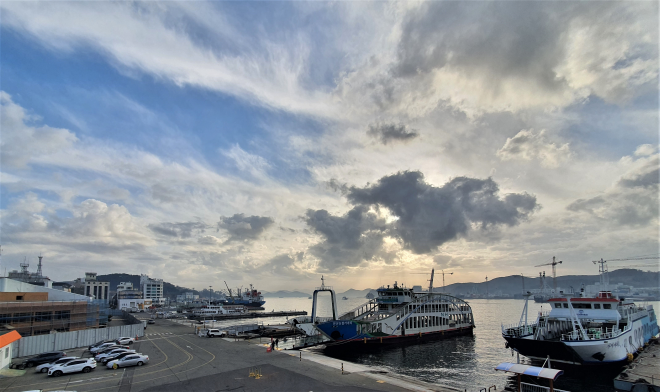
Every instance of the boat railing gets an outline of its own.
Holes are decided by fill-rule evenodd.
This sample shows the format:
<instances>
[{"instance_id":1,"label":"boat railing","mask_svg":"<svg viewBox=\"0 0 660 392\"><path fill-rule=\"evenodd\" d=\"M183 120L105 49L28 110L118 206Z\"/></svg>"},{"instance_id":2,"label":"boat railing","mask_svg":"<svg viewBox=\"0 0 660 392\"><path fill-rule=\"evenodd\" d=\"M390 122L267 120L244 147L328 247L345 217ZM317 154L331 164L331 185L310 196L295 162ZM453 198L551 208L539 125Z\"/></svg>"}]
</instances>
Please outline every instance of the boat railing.
<instances>
[{"instance_id":1,"label":"boat railing","mask_svg":"<svg viewBox=\"0 0 660 392\"><path fill-rule=\"evenodd\" d=\"M606 328L604 332L602 328L589 328L586 335L589 339L582 339L580 335L579 331L574 331L566 334L562 334L561 339L563 341L595 340L604 339L609 339L617 337L624 332L617 328Z\"/></svg>"},{"instance_id":2,"label":"boat railing","mask_svg":"<svg viewBox=\"0 0 660 392\"><path fill-rule=\"evenodd\" d=\"M296 316L295 321L299 324L311 323L312 321L312 317L310 316L301 316L303 317ZM331 321L334 319L331 317L316 317L315 320L317 323L328 322L326 321ZM290 320L291 321L294 319Z\"/></svg>"},{"instance_id":3,"label":"boat railing","mask_svg":"<svg viewBox=\"0 0 660 392\"><path fill-rule=\"evenodd\" d=\"M558 392L569 392L567 391L555 388L551 389L550 387L540 386L542 385L531 384L523 382L521 382L520 385L521 389L519 390L522 392L549 392L553 391Z\"/></svg>"},{"instance_id":4,"label":"boat railing","mask_svg":"<svg viewBox=\"0 0 660 392\"><path fill-rule=\"evenodd\" d=\"M515 337L526 336L533 334L538 325L536 322L531 324L524 325L512 324L506 325L502 325L502 333L507 336L511 336Z\"/></svg>"},{"instance_id":5,"label":"boat railing","mask_svg":"<svg viewBox=\"0 0 660 392\"><path fill-rule=\"evenodd\" d=\"M339 320L344 320L353 319L362 315L369 312L374 312L378 302L374 299L370 299L367 303L360 305L349 311L339 316Z\"/></svg>"}]
</instances>

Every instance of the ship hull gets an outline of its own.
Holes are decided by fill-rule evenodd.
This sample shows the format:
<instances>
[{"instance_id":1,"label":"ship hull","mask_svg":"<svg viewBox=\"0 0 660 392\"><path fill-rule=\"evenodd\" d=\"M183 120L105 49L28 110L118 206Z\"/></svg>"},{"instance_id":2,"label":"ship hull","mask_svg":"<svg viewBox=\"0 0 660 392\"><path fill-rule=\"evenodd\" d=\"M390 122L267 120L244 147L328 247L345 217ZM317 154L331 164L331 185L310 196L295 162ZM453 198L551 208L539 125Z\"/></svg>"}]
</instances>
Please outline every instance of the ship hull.
<instances>
[{"instance_id":1,"label":"ship hull","mask_svg":"<svg viewBox=\"0 0 660 392\"><path fill-rule=\"evenodd\" d=\"M265 301L255 301L251 302L246 300L236 300L234 301L221 301L219 302L223 305L242 305L248 307L255 308L262 307L265 303Z\"/></svg>"},{"instance_id":2,"label":"ship hull","mask_svg":"<svg viewBox=\"0 0 660 392\"><path fill-rule=\"evenodd\" d=\"M393 335L373 337L366 337L329 342L325 343L324 351L333 352L337 352L361 350L368 350L391 346L416 344L461 336L473 336L473 326L430 332L405 335Z\"/></svg>"}]
</instances>

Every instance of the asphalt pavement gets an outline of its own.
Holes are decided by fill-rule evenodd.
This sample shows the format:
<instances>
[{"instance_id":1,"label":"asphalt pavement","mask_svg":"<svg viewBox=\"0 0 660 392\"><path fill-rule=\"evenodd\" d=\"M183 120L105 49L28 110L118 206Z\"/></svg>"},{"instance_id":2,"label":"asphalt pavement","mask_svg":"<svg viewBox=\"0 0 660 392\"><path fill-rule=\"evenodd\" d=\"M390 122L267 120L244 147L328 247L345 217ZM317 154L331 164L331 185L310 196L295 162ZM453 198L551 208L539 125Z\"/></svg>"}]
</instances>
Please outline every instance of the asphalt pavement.
<instances>
[{"instance_id":1,"label":"asphalt pavement","mask_svg":"<svg viewBox=\"0 0 660 392\"><path fill-rule=\"evenodd\" d=\"M14 392L32 390L54 391L59 390L84 392L89 391L130 392L148 391L152 392L187 391L379 391L451 391L447 388L399 378L378 370L363 366L345 363L343 374L341 369L342 363L327 357L303 352L278 350L268 353L265 348L270 341L264 338L260 345L259 339L235 341L231 339L200 337L194 334L192 328L167 320L158 319L156 324L148 325L145 336L132 345L136 351L148 355L150 359L148 363L140 367L107 369L101 364L91 373L68 374L55 379L28 369L24 376L0 378L0 392ZM89 357L90 353L80 349L66 350L69 355Z\"/></svg>"}]
</instances>

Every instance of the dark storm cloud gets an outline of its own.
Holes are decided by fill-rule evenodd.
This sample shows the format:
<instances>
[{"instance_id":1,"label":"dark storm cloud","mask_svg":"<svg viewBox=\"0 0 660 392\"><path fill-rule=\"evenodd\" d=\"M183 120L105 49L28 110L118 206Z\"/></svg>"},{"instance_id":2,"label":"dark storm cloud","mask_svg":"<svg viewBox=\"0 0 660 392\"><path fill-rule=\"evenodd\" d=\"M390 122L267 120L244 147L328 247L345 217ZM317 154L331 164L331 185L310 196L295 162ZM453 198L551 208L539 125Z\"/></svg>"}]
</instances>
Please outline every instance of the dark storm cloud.
<instances>
[{"instance_id":1,"label":"dark storm cloud","mask_svg":"<svg viewBox=\"0 0 660 392\"><path fill-rule=\"evenodd\" d=\"M428 73L435 69L450 67L470 75L489 75L495 90L502 78L513 77L520 79L535 80L537 85L550 90L560 87L564 83L553 70L563 58L565 32L573 14L584 14L588 8L566 3L564 8L540 2L425 2L416 10L409 13L402 25L402 33L398 48L398 62L394 69L395 76L406 77Z\"/></svg>"},{"instance_id":2,"label":"dark storm cloud","mask_svg":"<svg viewBox=\"0 0 660 392\"><path fill-rule=\"evenodd\" d=\"M308 210L304 220L314 231L325 238L322 242L310 248L310 252L321 260L321 267L332 269L346 265L358 265L365 260L378 260L390 263L397 257L383 250L384 237L389 236L401 242L404 248L418 254L430 253L446 242L454 240L474 229L489 230L501 226L515 226L525 220L536 210L540 208L535 197L525 193L500 196L497 184L491 179L456 178L439 188L425 182L423 174L417 171L406 171L382 178L375 184L362 188L350 187L346 195L349 202L355 206L343 216L335 216L324 210ZM389 224L376 213L383 208L398 219Z\"/></svg>"},{"instance_id":3,"label":"dark storm cloud","mask_svg":"<svg viewBox=\"0 0 660 392\"><path fill-rule=\"evenodd\" d=\"M402 124L397 125L392 123L393 124L380 124L370 125L367 134L372 137L379 140L382 144L386 145L391 142L401 141L403 142L411 140L419 136L419 134L414 130L408 130L406 126Z\"/></svg>"},{"instance_id":4,"label":"dark storm cloud","mask_svg":"<svg viewBox=\"0 0 660 392\"><path fill-rule=\"evenodd\" d=\"M364 206L357 206L342 216L333 216L325 210L308 210L304 218L305 222L317 233L324 237L324 241L310 248L310 252L321 260L321 268L332 270L343 265L357 265L363 260L371 260L381 252L385 232L387 228L386 222Z\"/></svg>"},{"instance_id":5,"label":"dark storm cloud","mask_svg":"<svg viewBox=\"0 0 660 392\"><path fill-rule=\"evenodd\" d=\"M236 214L231 217L221 217L217 225L217 228L226 230L230 236L229 240L239 241L248 240L253 240L257 238L267 229L274 224L274 220L270 217L252 216L246 216L242 214Z\"/></svg>"},{"instance_id":6,"label":"dark storm cloud","mask_svg":"<svg viewBox=\"0 0 660 392\"><path fill-rule=\"evenodd\" d=\"M148 226L149 229L158 234L166 236L184 239L189 238L196 232L199 233L203 233L209 226L201 222L183 222L179 223L163 222L156 224L152 224Z\"/></svg>"},{"instance_id":7,"label":"dark storm cloud","mask_svg":"<svg viewBox=\"0 0 660 392\"><path fill-rule=\"evenodd\" d=\"M532 212L539 208L535 197L525 193L519 194L510 194L500 197L498 185L490 178L485 180L462 177L455 178L441 187L435 187L425 182L422 173L417 171L408 171L381 178L376 184L363 188L352 187L347 196L350 203L357 205L371 205L385 208L399 219L392 224L394 233L403 243L404 247L418 254L428 253L445 243L465 234L473 227L484 229L502 225L514 226L527 219Z\"/></svg>"}]
</instances>

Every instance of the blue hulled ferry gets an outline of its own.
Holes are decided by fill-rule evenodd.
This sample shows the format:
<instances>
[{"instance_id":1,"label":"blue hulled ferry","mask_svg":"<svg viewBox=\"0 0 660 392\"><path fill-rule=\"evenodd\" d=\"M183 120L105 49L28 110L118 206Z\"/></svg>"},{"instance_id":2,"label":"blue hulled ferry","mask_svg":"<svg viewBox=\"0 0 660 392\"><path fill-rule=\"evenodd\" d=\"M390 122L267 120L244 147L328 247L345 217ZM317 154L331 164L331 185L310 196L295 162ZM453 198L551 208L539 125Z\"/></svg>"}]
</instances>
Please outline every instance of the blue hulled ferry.
<instances>
[{"instance_id":1,"label":"blue hulled ferry","mask_svg":"<svg viewBox=\"0 0 660 392\"><path fill-rule=\"evenodd\" d=\"M311 317L296 320L292 323L310 337L320 337L319 341L329 347L338 347L374 345L408 342L412 343L425 340L438 339L459 335L471 335L475 326L471 308L467 302L459 298L446 294L433 292L433 271L428 292L416 291L396 283L378 289L376 297L358 307L338 316L334 289L323 284L314 291ZM333 317L316 317L318 292L330 292L332 303Z\"/></svg>"}]
</instances>

